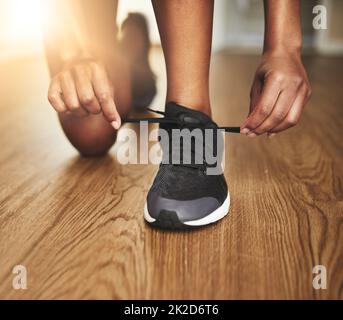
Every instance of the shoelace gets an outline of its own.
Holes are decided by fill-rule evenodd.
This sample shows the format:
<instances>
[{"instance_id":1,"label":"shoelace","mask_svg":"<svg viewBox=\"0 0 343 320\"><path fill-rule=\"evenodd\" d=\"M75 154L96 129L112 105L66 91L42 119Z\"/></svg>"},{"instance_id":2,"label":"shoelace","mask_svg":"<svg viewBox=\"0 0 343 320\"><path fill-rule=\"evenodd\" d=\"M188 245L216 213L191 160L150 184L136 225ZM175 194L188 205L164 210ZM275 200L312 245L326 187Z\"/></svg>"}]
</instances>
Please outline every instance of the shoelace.
<instances>
[{"instance_id":1,"label":"shoelace","mask_svg":"<svg viewBox=\"0 0 343 320\"><path fill-rule=\"evenodd\" d=\"M153 117L147 118L129 118L124 121L124 122L129 123L138 123L142 121L146 121L149 123L163 123L176 124L180 126L182 126L184 123L181 122L180 119L166 117L166 116L165 112L160 111L148 108L145 109L147 110L154 113L159 114L165 116L162 118L151 118ZM234 127L222 126L224 127L219 127L217 128L226 131L224 132L236 133L240 133L240 127Z\"/></svg>"},{"instance_id":2,"label":"shoelace","mask_svg":"<svg viewBox=\"0 0 343 320\"><path fill-rule=\"evenodd\" d=\"M140 123L141 121L145 121L149 123L174 124L182 128L186 123L181 120L182 119L177 118L167 117L165 112L160 111L148 108L145 109L157 114L165 116L162 118L150 118L152 117L146 118L128 118L124 121L127 123ZM187 164L182 162L177 164L167 163L161 163L161 165L173 165L182 166L195 169L201 169L204 173L208 165L205 159L203 159L203 164L187 163ZM240 133L240 127L230 127L224 126L226 127L218 127L215 129L220 129L226 132L235 133ZM195 158L195 152L196 152L195 148L191 148L191 152ZM169 157L172 157L172 150L170 147L169 152ZM199 128L198 124L193 124L193 129L194 128ZM180 145L180 150L176 150L182 154L182 145ZM190 123L187 123L187 127L192 126Z\"/></svg>"}]
</instances>

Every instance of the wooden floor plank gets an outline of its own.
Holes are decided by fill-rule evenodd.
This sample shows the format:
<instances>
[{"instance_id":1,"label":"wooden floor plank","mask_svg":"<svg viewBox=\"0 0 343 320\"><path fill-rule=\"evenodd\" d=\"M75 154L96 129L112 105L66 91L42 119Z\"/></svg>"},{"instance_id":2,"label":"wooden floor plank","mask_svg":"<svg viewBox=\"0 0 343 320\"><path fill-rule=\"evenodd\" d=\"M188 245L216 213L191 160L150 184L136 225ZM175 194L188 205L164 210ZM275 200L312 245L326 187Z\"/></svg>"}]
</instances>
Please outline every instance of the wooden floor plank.
<instances>
[{"instance_id":1,"label":"wooden floor plank","mask_svg":"<svg viewBox=\"0 0 343 320\"><path fill-rule=\"evenodd\" d=\"M0 106L2 115L0 119L0 298L52 299L72 298L139 299L312 299L343 298L343 142L342 138L343 110L343 58L306 57L305 62L309 71L314 93L311 102L306 108L300 125L271 139L264 138L252 139L237 135L227 135L225 164L232 202L229 216L217 224L203 229L186 233L170 233L153 230L144 224L142 213L145 197L157 168L153 165L121 165L117 162L114 147L108 156L101 159L82 159L67 142L45 97L48 84L47 70L41 56L14 61L0 61ZM239 125L246 115L249 100L248 91L259 57L230 54L223 52L214 56L211 73L211 89L214 119L221 125ZM157 51L153 53L153 64L159 79L159 94L152 105L162 107L165 93L165 75L161 52ZM18 264L26 265L28 272L28 290L14 290L12 286L12 267ZM327 290L314 290L312 286L312 268L318 264L326 266L328 277Z\"/></svg>"}]
</instances>

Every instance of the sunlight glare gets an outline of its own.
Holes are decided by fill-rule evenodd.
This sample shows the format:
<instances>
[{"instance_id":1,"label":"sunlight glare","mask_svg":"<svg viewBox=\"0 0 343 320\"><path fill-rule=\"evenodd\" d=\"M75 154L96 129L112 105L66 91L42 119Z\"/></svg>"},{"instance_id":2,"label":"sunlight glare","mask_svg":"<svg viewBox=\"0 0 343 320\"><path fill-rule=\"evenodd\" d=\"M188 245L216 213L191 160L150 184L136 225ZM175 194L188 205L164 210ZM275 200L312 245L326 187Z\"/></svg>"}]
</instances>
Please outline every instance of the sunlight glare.
<instances>
[{"instance_id":1,"label":"sunlight glare","mask_svg":"<svg viewBox=\"0 0 343 320\"><path fill-rule=\"evenodd\" d=\"M34 0L7 0L5 9L6 15L6 35L10 43L11 42L25 42L25 43L36 40L41 36L41 26L46 15L46 3L50 1Z\"/></svg>"}]
</instances>

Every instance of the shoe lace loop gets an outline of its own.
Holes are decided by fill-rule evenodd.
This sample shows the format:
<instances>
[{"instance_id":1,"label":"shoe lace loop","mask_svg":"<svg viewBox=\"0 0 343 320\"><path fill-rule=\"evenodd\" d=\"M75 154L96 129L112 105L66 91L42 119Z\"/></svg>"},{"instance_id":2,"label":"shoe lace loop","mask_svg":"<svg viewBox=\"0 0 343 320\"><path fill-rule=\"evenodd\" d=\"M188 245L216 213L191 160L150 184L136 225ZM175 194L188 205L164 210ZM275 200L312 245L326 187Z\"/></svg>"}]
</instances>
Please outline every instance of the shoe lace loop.
<instances>
[{"instance_id":1,"label":"shoe lace loop","mask_svg":"<svg viewBox=\"0 0 343 320\"><path fill-rule=\"evenodd\" d=\"M195 129L199 127L199 123L195 121L194 122L194 118L185 116L181 118L173 118L166 116L165 112L156 110L150 108L146 108L146 110L158 114L165 116L162 118L155 118L151 117L143 118L128 118L124 121L127 123L138 123L142 121L145 121L149 123L163 123L176 124L182 127L186 125L188 127L193 125ZM219 129L226 131L224 132L236 133L240 133L240 127L228 126L224 126L216 128Z\"/></svg>"},{"instance_id":2,"label":"shoe lace loop","mask_svg":"<svg viewBox=\"0 0 343 320\"><path fill-rule=\"evenodd\" d=\"M168 116L165 112L156 110L149 108L145 108L149 111L164 116L155 118L151 117L143 118L128 118L124 121L127 123L138 123L143 122L175 125L179 128L183 128L194 129L198 128L203 130L204 129L211 129L211 127L205 127L203 123L196 119L186 114L182 114L178 117L172 117ZM184 163L184 159L176 164L170 163L170 159L172 159L172 153L176 151L178 155L183 155L183 147L182 143L176 147L172 143L172 134L169 137L169 151L167 151L169 162L164 164L162 160L161 165L182 166L190 168L199 169L205 171L208 166L205 159L204 152L202 152L203 161L201 164L195 163L191 159L190 163ZM232 127L227 126L219 127L216 126L212 129L223 130L226 132L235 133L240 133L240 127ZM195 147L191 147L191 158L195 159L198 151ZM205 145L205 141L203 141L203 148L209 147ZM217 150L215 152L218 156ZM164 149L162 145L162 150Z\"/></svg>"}]
</instances>

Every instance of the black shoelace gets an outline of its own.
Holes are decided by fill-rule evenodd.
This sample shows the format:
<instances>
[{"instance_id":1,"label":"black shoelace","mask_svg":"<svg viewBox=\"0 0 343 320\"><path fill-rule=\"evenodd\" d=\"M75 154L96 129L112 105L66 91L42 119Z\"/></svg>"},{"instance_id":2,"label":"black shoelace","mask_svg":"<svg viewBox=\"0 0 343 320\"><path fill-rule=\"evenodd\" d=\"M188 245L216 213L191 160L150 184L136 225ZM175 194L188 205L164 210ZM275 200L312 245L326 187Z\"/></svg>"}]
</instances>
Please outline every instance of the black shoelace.
<instances>
[{"instance_id":1,"label":"black shoelace","mask_svg":"<svg viewBox=\"0 0 343 320\"><path fill-rule=\"evenodd\" d=\"M145 109L147 110L154 113L159 114L165 116L162 118L151 118L153 117L145 118L129 118L125 120L124 121L124 122L129 123L138 123L142 121L145 121L149 123L164 123L175 124L181 126L185 125L184 124L181 120L177 118L173 118L166 116L165 112L155 110L148 108ZM219 127L216 129L220 129L226 131L224 132L236 133L240 133L240 127L234 127L222 126L224 127Z\"/></svg>"},{"instance_id":2,"label":"black shoelace","mask_svg":"<svg viewBox=\"0 0 343 320\"><path fill-rule=\"evenodd\" d=\"M146 107L147 110L157 114L163 115L165 117L155 118L150 117L148 118L128 118L123 122L130 123L138 123L146 121L146 122L151 123L168 124L175 125L178 127L197 128L204 129L197 122L193 123L180 118L167 116L165 112L154 110ZM188 164L182 162L178 164L168 163L161 163L161 165L176 165L188 167L198 169L204 170L209 166L204 158L202 164L195 164L192 160L191 163L186 163ZM225 132L236 133L240 133L240 127L228 127L217 127L216 129L220 130L224 130ZM170 147L169 148L169 160L172 156L172 152L176 150ZM195 153L198 151L191 147L192 157L195 157ZM177 150L181 155L183 150L182 144ZM170 142L169 146L173 145ZM206 148L205 144L203 147ZM215 153L217 154L217 150Z\"/></svg>"}]
</instances>

